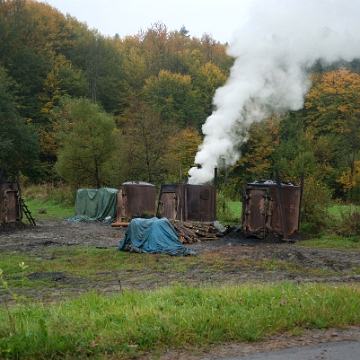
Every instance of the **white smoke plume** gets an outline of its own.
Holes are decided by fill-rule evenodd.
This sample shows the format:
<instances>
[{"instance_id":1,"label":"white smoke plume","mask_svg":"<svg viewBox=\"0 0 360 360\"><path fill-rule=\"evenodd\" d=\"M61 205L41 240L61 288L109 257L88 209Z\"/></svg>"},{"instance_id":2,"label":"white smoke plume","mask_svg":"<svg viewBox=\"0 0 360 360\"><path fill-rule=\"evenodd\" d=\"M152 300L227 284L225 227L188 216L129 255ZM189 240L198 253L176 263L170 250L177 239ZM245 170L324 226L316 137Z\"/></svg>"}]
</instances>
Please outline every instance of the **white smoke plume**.
<instances>
[{"instance_id":1,"label":"white smoke plume","mask_svg":"<svg viewBox=\"0 0 360 360\"><path fill-rule=\"evenodd\" d=\"M234 39L228 49L228 54L236 59L226 84L216 91L213 101L215 110L207 119L202 128L204 139L195 158L195 163L201 165L201 168L194 167L189 170L189 182L195 184L206 183L212 179L215 166L219 166L219 159L229 165L234 165L241 155L236 150L242 142L246 141L246 129L254 122L264 120L271 110L279 111L290 110L297 110L303 107L304 98L310 88L308 69L320 59L326 63L332 63L340 60L351 61L360 57L360 5L358 0L259 0L254 3L249 12L246 23L235 34Z\"/></svg>"}]
</instances>

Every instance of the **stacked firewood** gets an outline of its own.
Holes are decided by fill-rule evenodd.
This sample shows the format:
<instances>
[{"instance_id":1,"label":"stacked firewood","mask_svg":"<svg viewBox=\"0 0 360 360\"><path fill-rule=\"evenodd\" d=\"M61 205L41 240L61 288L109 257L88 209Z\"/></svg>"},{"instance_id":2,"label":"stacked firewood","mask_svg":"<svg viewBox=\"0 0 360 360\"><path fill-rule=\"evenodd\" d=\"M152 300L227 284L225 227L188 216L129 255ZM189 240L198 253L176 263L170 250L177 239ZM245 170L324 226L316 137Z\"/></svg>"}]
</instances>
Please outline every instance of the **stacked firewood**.
<instances>
[{"instance_id":1,"label":"stacked firewood","mask_svg":"<svg viewBox=\"0 0 360 360\"><path fill-rule=\"evenodd\" d=\"M181 242L184 243L192 243L199 242L207 240L215 240L224 235L218 231L212 223L198 222L184 222L176 220L170 220L178 234Z\"/></svg>"}]
</instances>

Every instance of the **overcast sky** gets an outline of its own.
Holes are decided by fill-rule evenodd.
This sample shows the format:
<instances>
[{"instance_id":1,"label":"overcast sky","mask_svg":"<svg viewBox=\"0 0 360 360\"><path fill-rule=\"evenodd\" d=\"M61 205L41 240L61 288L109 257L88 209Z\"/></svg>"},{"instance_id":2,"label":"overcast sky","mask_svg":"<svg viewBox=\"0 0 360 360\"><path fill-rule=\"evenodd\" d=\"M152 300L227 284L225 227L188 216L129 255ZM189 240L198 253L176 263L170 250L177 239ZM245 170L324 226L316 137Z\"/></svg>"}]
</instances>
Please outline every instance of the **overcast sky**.
<instances>
[{"instance_id":1,"label":"overcast sky","mask_svg":"<svg viewBox=\"0 0 360 360\"><path fill-rule=\"evenodd\" d=\"M82 22L86 22L89 27L98 29L100 33L106 36L114 36L117 32L122 38L128 35L135 35L141 30L146 31L153 23L160 22L166 25L169 31L178 30L184 25L189 32L190 36L200 37L205 33L209 34L217 41L230 43L234 32L240 27L243 22L250 4L253 0L50 0L38 1L47 3L65 14L69 14Z\"/></svg>"}]
</instances>

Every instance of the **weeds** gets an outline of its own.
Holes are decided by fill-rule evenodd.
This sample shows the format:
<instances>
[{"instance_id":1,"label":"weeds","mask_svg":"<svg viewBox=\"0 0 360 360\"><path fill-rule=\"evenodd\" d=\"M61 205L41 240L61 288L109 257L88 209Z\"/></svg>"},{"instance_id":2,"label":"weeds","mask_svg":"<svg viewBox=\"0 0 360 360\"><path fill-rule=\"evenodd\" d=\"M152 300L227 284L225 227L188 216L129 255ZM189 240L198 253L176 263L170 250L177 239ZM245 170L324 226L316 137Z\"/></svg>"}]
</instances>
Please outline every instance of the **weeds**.
<instances>
[{"instance_id":1,"label":"weeds","mask_svg":"<svg viewBox=\"0 0 360 360\"><path fill-rule=\"evenodd\" d=\"M13 300L17 301L26 298L22 296L20 297L15 293L13 292L9 286L8 281L5 280L3 276L3 271L0 267L0 282L4 290L11 295L12 300ZM21 280L22 284L23 284L25 277L25 271L28 267L24 262L20 262L19 265L20 269L22 270L21 275Z\"/></svg>"},{"instance_id":2,"label":"weeds","mask_svg":"<svg viewBox=\"0 0 360 360\"><path fill-rule=\"evenodd\" d=\"M318 238L314 238L306 241L306 245L321 248L335 249L345 251L349 250L354 251L360 251L360 212L357 207L353 208L349 207L340 207L332 210L333 215L332 216L333 223L328 229L327 233Z\"/></svg>"},{"instance_id":3,"label":"weeds","mask_svg":"<svg viewBox=\"0 0 360 360\"><path fill-rule=\"evenodd\" d=\"M3 271L0 267L0 283L5 291L10 294L12 301L13 299L16 303L20 300L24 300L27 298L24 296L19 296L10 289L8 282L3 277ZM15 334L16 332L16 324L12 315L6 299L3 300L6 309L7 317L8 315L9 326L11 334ZM25 275L25 271L28 266L23 262L19 263L19 265L22 271L22 279L24 279Z\"/></svg>"},{"instance_id":4,"label":"weeds","mask_svg":"<svg viewBox=\"0 0 360 360\"><path fill-rule=\"evenodd\" d=\"M112 249L106 249L99 251L94 248L80 248L58 248L44 251L51 253L51 261L36 257L20 255L5 254L0 260L0 266L6 274L7 281L11 282L11 290L21 295L26 295L28 302L33 301L33 294L37 291L37 297L48 298L71 298L94 287L104 289L108 287L132 287L139 282L146 282L148 288L156 288L165 281L169 284L176 284L191 283L192 273L203 274L210 277L215 276L214 281L217 281L216 273L240 273L256 269L262 271L285 271L290 274L306 274L316 276L327 276L337 274L336 270L318 268L306 266L289 261L280 261L275 258L268 259L243 259L239 261L232 253L226 254L203 254L191 258L187 257L175 258L162 255L142 256L138 254L123 253ZM18 263L24 261L32 270L31 274L19 273ZM357 274L359 270L350 268L346 274ZM6 295L5 289L0 287L0 296ZM331 248L332 242L325 243L321 246ZM312 246L320 246L315 244L308 244ZM336 244L341 244L338 239ZM55 291L57 295L52 295ZM360 251L360 243L358 245Z\"/></svg>"},{"instance_id":5,"label":"weeds","mask_svg":"<svg viewBox=\"0 0 360 360\"><path fill-rule=\"evenodd\" d=\"M72 190L69 186L65 186L64 184L51 184L47 184L35 185L29 185L23 189L23 197L30 200L36 200L42 203L49 202L57 204L61 204L64 206L73 206L75 201L76 191Z\"/></svg>"},{"instance_id":6,"label":"weeds","mask_svg":"<svg viewBox=\"0 0 360 360\"><path fill-rule=\"evenodd\" d=\"M316 328L340 327L359 323L360 290L356 286L306 285L283 284L279 285L257 285L209 288L197 288L178 286L150 292L126 292L114 296L104 297L94 293L54 305L35 304L31 306L12 308L13 320L18 323L16 338L3 329L10 324L5 312L0 310L0 332L3 336L0 342L0 355L11 358L36 359L85 358L99 358L100 354L125 359L137 356L146 351L159 351L186 346L199 347L207 346L217 342L233 340L242 341L258 341L276 333L297 329Z\"/></svg>"},{"instance_id":7,"label":"weeds","mask_svg":"<svg viewBox=\"0 0 360 360\"><path fill-rule=\"evenodd\" d=\"M324 235L318 238L314 238L306 241L302 243L299 243L300 246L303 245L321 249L331 249L345 252L348 251L356 252L360 252L360 242L355 241L351 238L342 237L342 236L334 234L327 234L329 235Z\"/></svg>"},{"instance_id":8,"label":"weeds","mask_svg":"<svg viewBox=\"0 0 360 360\"><path fill-rule=\"evenodd\" d=\"M356 210L345 212L341 212L341 229L338 230L339 234L344 237L349 238L356 242L360 242L360 212L358 209L354 209Z\"/></svg>"},{"instance_id":9,"label":"weeds","mask_svg":"<svg viewBox=\"0 0 360 360\"><path fill-rule=\"evenodd\" d=\"M217 194L217 203L216 201L217 209L217 217L220 222L221 223L225 225L239 225L240 223L240 216L239 216L233 212L234 206L230 206L230 204L229 199L225 196L223 192L219 191Z\"/></svg>"}]
</instances>

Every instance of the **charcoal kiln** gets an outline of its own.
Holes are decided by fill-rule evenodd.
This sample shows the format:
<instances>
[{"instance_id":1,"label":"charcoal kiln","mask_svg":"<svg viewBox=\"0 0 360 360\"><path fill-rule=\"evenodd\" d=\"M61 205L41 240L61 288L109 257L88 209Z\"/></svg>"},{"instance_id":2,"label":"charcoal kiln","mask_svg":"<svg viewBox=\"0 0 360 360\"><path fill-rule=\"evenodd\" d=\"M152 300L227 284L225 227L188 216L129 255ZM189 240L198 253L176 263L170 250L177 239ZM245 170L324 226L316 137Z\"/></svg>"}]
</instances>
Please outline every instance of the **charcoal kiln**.
<instances>
[{"instance_id":1,"label":"charcoal kiln","mask_svg":"<svg viewBox=\"0 0 360 360\"><path fill-rule=\"evenodd\" d=\"M120 224L121 223L130 221L134 218L145 217L151 217L155 216L156 210L156 189L155 185L146 182L138 181L130 181L122 184L119 189L118 194L116 223Z\"/></svg>"},{"instance_id":2,"label":"charcoal kiln","mask_svg":"<svg viewBox=\"0 0 360 360\"><path fill-rule=\"evenodd\" d=\"M264 239L270 234L274 235L280 238L284 241L294 241L295 238L299 231L301 210L301 205L303 186L303 176L300 186L294 184L281 181L277 173L277 180L263 180L247 183L244 186L242 201L242 231L245 236L254 236L260 239Z\"/></svg>"},{"instance_id":3,"label":"charcoal kiln","mask_svg":"<svg viewBox=\"0 0 360 360\"><path fill-rule=\"evenodd\" d=\"M2 168L0 176L0 226L15 225L21 224L22 216L22 205L20 187L19 178L18 173L15 180L5 179L5 173L4 168Z\"/></svg>"},{"instance_id":4,"label":"charcoal kiln","mask_svg":"<svg viewBox=\"0 0 360 360\"><path fill-rule=\"evenodd\" d=\"M165 184L161 186L158 205L158 215L172 220L187 221L212 222L216 220L216 186L208 185L200 185L175 183L176 184Z\"/></svg>"}]
</instances>

